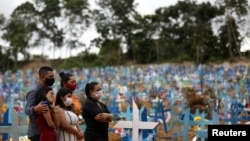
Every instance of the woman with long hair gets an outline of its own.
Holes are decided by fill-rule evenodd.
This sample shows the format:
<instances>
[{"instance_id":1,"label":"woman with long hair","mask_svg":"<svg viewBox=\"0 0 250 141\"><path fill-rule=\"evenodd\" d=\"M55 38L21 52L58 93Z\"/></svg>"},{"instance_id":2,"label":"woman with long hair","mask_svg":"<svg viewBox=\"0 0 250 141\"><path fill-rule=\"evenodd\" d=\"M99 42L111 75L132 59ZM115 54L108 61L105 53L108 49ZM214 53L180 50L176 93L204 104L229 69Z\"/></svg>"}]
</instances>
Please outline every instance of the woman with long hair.
<instances>
[{"instance_id":1,"label":"woman with long hair","mask_svg":"<svg viewBox=\"0 0 250 141\"><path fill-rule=\"evenodd\" d=\"M54 94L53 89L50 87L41 87L37 92L35 99L35 103L36 105L40 103L45 104L43 105L48 105L49 109L45 111L40 112L36 112L35 117L35 121L40 131L40 141L57 141L56 126L59 125L59 118L57 114L56 115L56 110L54 104L55 104L53 100Z\"/></svg>"},{"instance_id":2,"label":"woman with long hair","mask_svg":"<svg viewBox=\"0 0 250 141\"><path fill-rule=\"evenodd\" d=\"M83 138L83 132L79 125L78 118L76 114L74 113L72 103L72 92L70 89L64 88L60 88L57 93L56 100L56 106L58 106L58 112L60 119L60 124L58 128L57 129L57 137L58 141L75 141L79 140Z\"/></svg>"}]
</instances>

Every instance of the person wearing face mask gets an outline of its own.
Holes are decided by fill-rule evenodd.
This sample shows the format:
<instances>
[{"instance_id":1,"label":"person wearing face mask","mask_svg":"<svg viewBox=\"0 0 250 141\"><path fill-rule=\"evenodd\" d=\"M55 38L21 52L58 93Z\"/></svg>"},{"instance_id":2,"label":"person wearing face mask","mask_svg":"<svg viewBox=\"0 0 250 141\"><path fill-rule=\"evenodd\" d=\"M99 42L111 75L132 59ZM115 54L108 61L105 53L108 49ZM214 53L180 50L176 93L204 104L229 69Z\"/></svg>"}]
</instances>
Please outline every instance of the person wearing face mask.
<instances>
[{"instance_id":1,"label":"person wearing face mask","mask_svg":"<svg viewBox=\"0 0 250 141\"><path fill-rule=\"evenodd\" d=\"M70 73L60 72L59 75L61 79L60 86L61 84L61 87L70 89L73 93L74 91L75 90L77 85L76 86L76 81L74 76ZM72 94L73 106L73 110L77 115L78 117L80 114L82 105L78 98L76 94Z\"/></svg>"},{"instance_id":2,"label":"person wearing face mask","mask_svg":"<svg viewBox=\"0 0 250 141\"><path fill-rule=\"evenodd\" d=\"M30 141L39 141L40 139L40 131L35 121L35 113L41 113L44 111L48 111L49 107L48 105L40 103L38 104L35 103L36 95L37 97L37 92L40 88L50 86L52 86L54 82L54 73L52 68L48 66L42 66L39 70L38 74L39 76L39 80L37 86L33 89L28 92L26 96L25 114L29 116L29 118L30 122L28 128L28 132L27 134Z\"/></svg>"},{"instance_id":3,"label":"person wearing face mask","mask_svg":"<svg viewBox=\"0 0 250 141\"><path fill-rule=\"evenodd\" d=\"M84 119L86 124L86 128L84 134L84 140L87 141L108 141L108 134L109 122L113 122L113 116L110 112L105 104L98 100L102 97L103 93L101 90L101 87L98 82L92 82L85 85L85 91L87 99L84 102L82 110L82 115Z\"/></svg>"},{"instance_id":4,"label":"person wearing face mask","mask_svg":"<svg viewBox=\"0 0 250 141\"><path fill-rule=\"evenodd\" d=\"M72 99L72 92L70 89L66 88L60 88L57 93L56 97L56 101L55 104L58 110L57 111L58 115L60 118L60 124L58 125L57 132L57 140L60 141L74 141L81 140L83 137L83 132L79 124L78 116L73 112Z\"/></svg>"},{"instance_id":5,"label":"person wearing face mask","mask_svg":"<svg viewBox=\"0 0 250 141\"><path fill-rule=\"evenodd\" d=\"M49 106L49 108L47 111L37 112L36 111L35 120L37 125L40 130L40 141L57 141L56 127L59 125L59 121L60 121L58 114L56 114L57 110L55 106L54 97L54 93L52 88L50 87L42 87L37 93L35 104L37 104L41 103Z\"/></svg>"}]
</instances>

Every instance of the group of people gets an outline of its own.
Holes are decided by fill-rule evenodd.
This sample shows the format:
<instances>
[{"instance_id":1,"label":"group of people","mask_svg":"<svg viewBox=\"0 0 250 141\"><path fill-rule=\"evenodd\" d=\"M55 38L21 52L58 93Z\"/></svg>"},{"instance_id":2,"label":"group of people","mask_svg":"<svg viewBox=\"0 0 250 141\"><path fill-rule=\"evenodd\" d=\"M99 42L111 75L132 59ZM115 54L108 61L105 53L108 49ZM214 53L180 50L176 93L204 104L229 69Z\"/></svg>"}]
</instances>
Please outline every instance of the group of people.
<instances>
[{"instance_id":1,"label":"group of people","mask_svg":"<svg viewBox=\"0 0 250 141\"><path fill-rule=\"evenodd\" d=\"M61 79L60 82L61 87L55 95L53 88L52 88L55 81L55 76L54 71L51 67L47 66L42 66L39 70L39 81L37 87L27 93L26 98L27 102L25 108L25 112L29 117L30 121L28 129L28 136L31 141L79 141L83 139L86 141L108 141L108 134L109 122L113 122L113 116L108 109L106 105L99 100L102 95L102 89L101 85L97 82L91 82L85 85L86 100L82 103L78 100L77 96L73 93L76 88L76 82L75 78L72 74L63 72L59 73ZM79 123L79 116L83 117L85 121L86 127L85 131L82 130Z\"/></svg>"}]
</instances>

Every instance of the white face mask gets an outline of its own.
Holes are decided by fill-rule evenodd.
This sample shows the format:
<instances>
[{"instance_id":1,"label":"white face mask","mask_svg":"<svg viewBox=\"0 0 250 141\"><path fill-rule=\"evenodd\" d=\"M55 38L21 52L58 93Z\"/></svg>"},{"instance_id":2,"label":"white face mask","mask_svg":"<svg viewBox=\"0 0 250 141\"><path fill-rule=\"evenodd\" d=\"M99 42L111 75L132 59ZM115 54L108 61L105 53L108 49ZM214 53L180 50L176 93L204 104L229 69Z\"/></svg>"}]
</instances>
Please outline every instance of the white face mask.
<instances>
[{"instance_id":1,"label":"white face mask","mask_svg":"<svg viewBox=\"0 0 250 141\"><path fill-rule=\"evenodd\" d=\"M96 91L95 97L99 99L102 97L103 93L101 90L97 92Z\"/></svg>"},{"instance_id":2,"label":"white face mask","mask_svg":"<svg viewBox=\"0 0 250 141\"><path fill-rule=\"evenodd\" d=\"M72 98L67 97L66 100L67 101L64 101L65 106L70 106L72 103Z\"/></svg>"}]
</instances>

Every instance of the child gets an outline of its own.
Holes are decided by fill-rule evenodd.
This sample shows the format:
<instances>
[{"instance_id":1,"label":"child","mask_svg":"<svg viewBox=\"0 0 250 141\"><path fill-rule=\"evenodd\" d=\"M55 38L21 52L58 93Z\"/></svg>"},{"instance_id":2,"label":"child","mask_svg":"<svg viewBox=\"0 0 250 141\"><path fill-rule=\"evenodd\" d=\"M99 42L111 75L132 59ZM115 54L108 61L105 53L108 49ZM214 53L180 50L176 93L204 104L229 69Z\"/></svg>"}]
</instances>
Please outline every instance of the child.
<instances>
[{"instance_id":1,"label":"child","mask_svg":"<svg viewBox=\"0 0 250 141\"><path fill-rule=\"evenodd\" d=\"M50 87L43 87L37 91L36 96L36 102L35 100L36 105L40 103L40 102L43 104L48 104L49 109L39 113L36 113L35 117L36 123L40 131L40 141L57 141L56 126L57 125L59 125L60 124L55 121L58 121L59 123L59 119L56 113L56 110L54 104L54 96L53 89Z\"/></svg>"}]
</instances>

